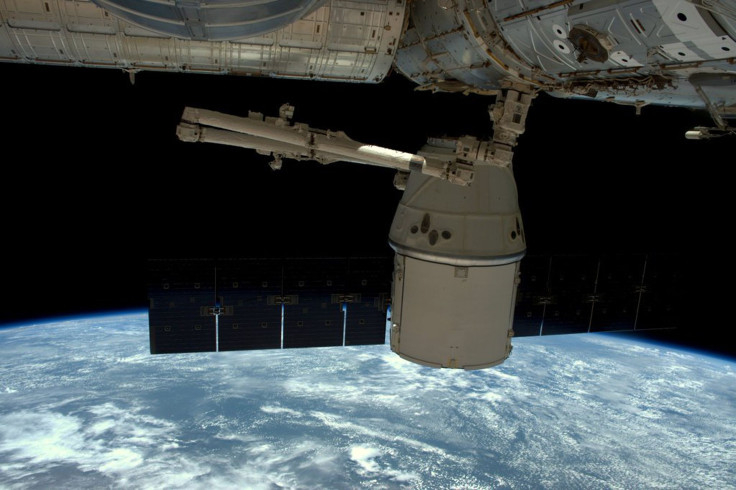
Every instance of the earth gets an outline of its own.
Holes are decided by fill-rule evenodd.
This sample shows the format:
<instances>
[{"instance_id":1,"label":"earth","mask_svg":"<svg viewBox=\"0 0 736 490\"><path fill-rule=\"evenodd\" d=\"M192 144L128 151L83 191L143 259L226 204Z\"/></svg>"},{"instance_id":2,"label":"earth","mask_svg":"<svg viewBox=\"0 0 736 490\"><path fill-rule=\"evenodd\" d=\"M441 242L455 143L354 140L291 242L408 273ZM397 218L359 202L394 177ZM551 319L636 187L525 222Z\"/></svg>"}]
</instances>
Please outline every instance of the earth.
<instances>
[{"instance_id":1,"label":"earth","mask_svg":"<svg viewBox=\"0 0 736 490\"><path fill-rule=\"evenodd\" d=\"M515 339L513 355L500 367L470 372L431 369L407 362L380 346L150 356L146 314L117 314L17 326L0 330L0 488L253 488L413 488L736 488L736 362L728 359L612 335L598 334Z\"/></svg>"}]
</instances>

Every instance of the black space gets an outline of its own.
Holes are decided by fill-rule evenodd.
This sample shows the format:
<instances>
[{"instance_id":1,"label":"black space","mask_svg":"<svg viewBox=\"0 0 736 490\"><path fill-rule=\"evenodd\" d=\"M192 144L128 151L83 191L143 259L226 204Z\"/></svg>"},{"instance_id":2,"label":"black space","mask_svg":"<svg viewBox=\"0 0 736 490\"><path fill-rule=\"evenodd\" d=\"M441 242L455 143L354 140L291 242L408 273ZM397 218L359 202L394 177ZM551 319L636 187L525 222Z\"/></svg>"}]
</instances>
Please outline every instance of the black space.
<instances>
[{"instance_id":1,"label":"black space","mask_svg":"<svg viewBox=\"0 0 736 490\"><path fill-rule=\"evenodd\" d=\"M62 315L146 307L146 259L172 257L350 256L391 254L385 239L400 195L392 186L393 171L339 163L324 167L316 163L286 161L280 173L268 168L269 159L247 150L178 142L174 130L186 104L245 116L250 109L274 116L284 101L296 106L295 120L318 128L342 130L356 140L416 152L428 136L471 134L481 138L490 134L486 96L416 92L412 83L395 74L378 86L189 74L139 73L134 86L121 71L0 64L5 97L2 103L2 323ZM733 353L733 346L726 341L730 317L724 303L731 251L724 247L732 220L727 216L734 139L696 142L685 140L683 132L697 125L711 125L707 114L676 108L644 107L639 117L631 107L584 101L559 100L542 94L534 101L514 162L530 254L567 253L678 253L686 273L687 328L678 334L684 343Z\"/></svg>"}]
</instances>

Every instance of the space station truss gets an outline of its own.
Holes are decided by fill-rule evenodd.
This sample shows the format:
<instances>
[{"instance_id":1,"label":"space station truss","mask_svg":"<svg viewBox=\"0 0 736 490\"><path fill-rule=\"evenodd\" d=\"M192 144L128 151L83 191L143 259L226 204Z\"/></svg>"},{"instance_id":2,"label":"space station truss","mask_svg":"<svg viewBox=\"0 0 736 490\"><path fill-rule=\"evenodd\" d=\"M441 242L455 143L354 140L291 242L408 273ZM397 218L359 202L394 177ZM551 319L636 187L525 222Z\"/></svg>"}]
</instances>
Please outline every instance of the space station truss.
<instances>
[{"instance_id":1,"label":"space station truss","mask_svg":"<svg viewBox=\"0 0 736 490\"><path fill-rule=\"evenodd\" d=\"M151 354L385 344L391 290L392 259L388 257L365 258L285 259L151 260L149 266L149 325ZM515 337L577 333L666 329L678 328L680 320L680 279L679 262L675 256L628 255L624 256L530 256L522 260L513 327Z\"/></svg>"}]
</instances>

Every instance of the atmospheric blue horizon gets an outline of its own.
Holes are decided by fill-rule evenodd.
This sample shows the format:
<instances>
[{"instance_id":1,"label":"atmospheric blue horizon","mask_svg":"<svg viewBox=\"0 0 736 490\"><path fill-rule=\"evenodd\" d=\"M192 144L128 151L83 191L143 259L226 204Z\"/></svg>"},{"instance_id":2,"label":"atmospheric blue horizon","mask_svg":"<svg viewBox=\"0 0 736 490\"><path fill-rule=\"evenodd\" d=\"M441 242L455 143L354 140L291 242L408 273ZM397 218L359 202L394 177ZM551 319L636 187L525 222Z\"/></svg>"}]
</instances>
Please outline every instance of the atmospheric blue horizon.
<instances>
[{"instance_id":1,"label":"atmospheric blue horizon","mask_svg":"<svg viewBox=\"0 0 736 490\"><path fill-rule=\"evenodd\" d=\"M515 338L513 355L498 368L470 372L432 369L405 362L384 346L347 347L151 356L148 352L147 314L107 314L0 329L0 488L70 487L195 488L511 488L667 487L728 488L736 481L736 362L703 354L604 334Z\"/></svg>"}]
</instances>

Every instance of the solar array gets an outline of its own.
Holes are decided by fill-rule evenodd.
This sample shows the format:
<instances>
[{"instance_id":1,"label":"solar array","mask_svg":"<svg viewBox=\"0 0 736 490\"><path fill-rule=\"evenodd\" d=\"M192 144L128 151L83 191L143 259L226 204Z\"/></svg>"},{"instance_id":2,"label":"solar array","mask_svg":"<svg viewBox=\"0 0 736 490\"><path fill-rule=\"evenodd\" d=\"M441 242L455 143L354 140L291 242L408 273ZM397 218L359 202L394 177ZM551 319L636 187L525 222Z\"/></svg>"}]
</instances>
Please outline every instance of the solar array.
<instances>
[{"instance_id":1,"label":"solar array","mask_svg":"<svg viewBox=\"0 0 736 490\"><path fill-rule=\"evenodd\" d=\"M600 257L578 256L527 257L522 260L521 271L521 281L517 294L514 324L515 336L546 335L608 331L625 331L678 328L680 316L680 276L678 259L674 256L625 255Z\"/></svg>"},{"instance_id":2,"label":"solar array","mask_svg":"<svg viewBox=\"0 0 736 490\"><path fill-rule=\"evenodd\" d=\"M273 259L153 260L149 266L149 325L151 353L170 353L335 346L384 343L392 264L391 258L329 258L325 259Z\"/></svg>"},{"instance_id":3,"label":"solar array","mask_svg":"<svg viewBox=\"0 0 736 490\"><path fill-rule=\"evenodd\" d=\"M223 259L151 260L149 266L149 328L151 353L174 353L381 344L385 342L387 310L391 295L392 257L367 258L285 259ZM517 294L513 329L516 336L545 335L607 331L676 328L679 322L679 265L676 257L630 255L601 257L581 256L525 257L521 265L521 281Z\"/></svg>"}]
</instances>

